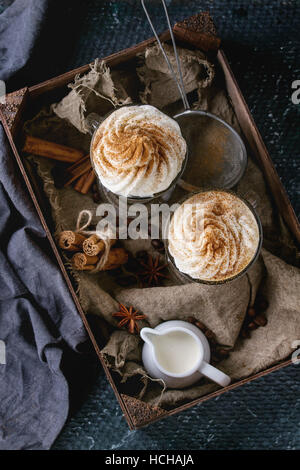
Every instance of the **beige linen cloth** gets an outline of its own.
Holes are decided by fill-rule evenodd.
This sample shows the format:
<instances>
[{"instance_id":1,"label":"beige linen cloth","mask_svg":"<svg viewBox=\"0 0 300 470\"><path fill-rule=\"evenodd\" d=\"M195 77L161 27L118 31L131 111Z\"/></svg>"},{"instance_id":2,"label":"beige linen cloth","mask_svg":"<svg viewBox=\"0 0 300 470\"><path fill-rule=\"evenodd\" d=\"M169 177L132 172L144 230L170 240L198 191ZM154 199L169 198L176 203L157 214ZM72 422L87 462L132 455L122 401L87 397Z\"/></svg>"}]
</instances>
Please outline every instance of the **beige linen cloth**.
<instances>
[{"instance_id":1,"label":"beige linen cloth","mask_svg":"<svg viewBox=\"0 0 300 470\"><path fill-rule=\"evenodd\" d=\"M300 339L300 285L299 256L290 234L273 205L261 171L250 156L246 172L236 190L243 194L254 189L258 199L257 211L261 219L264 231L264 246L260 258L245 276L229 284L212 286L194 284L176 285L170 281L163 287L123 289L119 287L108 273L89 274L84 272L73 273L77 282L79 299L85 312L100 316L113 326L117 325L111 314L118 310L118 302L133 306L148 316L148 323L152 328L164 321L192 316L201 321L215 333L218 342L232 349L229 358L217 365L235 381L250 375L266 368L288 357L295 348L294 341ZM85 116L93 110L104 116L112 107L139 100L158 107L171 115L181 109L178 91L171 79L159 49L155 45L138 57L134 65L111 72L105 64L96 61L89 72L82 77L76 77L74 84L70 85L71 90L64 99L47 110L43 109L34 119L26 123L25 132L46 139L83 149L88 152L90 139L85 123ZM142 342L138 336L130 335L127 331L115 329L102 352L109 366L119 373L123 382L132 376L136 377L136 389L131 388L131 394L154 405L169 408L204 395L219 387L202 378L198 384L183 390L164 390L162 382L150 380L146 375L141 362L141 352ZM222 117L239 131L239 127L225 90L222 72L209 63L201 52L180 49L184 81L187 91L194 93L194 107L210 111ZM51 172L53 163L49 160L31 156L44 183L44 189L50 201L56 231L75 228L78 213L83 209L89 209L95 214L96 206L90 195L82 196L71 188L55 189ZM240 339L239 334L248 306L254 302L257 291L262 292L270 302L266 314L268 321L267 326L253 331L250 339ZM133 253L142 248L151 251L150 240L124 241L125 246ZM174 197L182 197L184 191L178 188ZM169 58L174 61L172 53L168 47Z\"/></svg>"}]
</instances>

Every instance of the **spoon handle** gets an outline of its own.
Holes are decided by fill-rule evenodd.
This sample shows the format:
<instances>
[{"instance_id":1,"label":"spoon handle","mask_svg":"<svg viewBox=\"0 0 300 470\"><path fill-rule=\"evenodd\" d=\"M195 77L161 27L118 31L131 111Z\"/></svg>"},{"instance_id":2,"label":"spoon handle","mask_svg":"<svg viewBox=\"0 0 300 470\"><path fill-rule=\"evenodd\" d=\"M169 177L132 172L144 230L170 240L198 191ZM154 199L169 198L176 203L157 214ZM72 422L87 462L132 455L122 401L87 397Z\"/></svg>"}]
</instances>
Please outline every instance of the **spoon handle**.
<instances>
[{"instance_id":1,"label":"spoon handle","mask_svg":"<svg viewBox=\"0 0 300 470\"><path fill-rule=\"evenodd\" d=\"M162 44L152 22L148 12L145 5L144 0L141 0L141 3L146 15L148 21L156 39L163 55L165 59L171 74L179 90L184 107L185 110L189 110L190 107L185 90L183 80L181 67L174 36L168 12L167 7L164 0L161 1L163 5L173 46L173 48L176 60L179 79L179 81L177 77L173 67L170 62L170 61Z\"/></svg>"}]
</instances>

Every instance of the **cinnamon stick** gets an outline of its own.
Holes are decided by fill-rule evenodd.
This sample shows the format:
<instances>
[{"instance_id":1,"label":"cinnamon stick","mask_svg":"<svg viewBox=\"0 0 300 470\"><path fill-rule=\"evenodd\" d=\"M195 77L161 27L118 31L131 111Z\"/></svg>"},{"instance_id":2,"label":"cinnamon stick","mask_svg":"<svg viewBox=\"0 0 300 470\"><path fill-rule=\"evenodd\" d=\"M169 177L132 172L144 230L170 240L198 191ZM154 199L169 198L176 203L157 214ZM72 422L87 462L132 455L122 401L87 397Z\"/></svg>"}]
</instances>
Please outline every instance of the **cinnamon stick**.
<instances>
[{"instance_id":1,"label":"cinnamon stick","mask_svg":"<svg viewBox=\"0 0 300 470\"><path fill-rule=\"evenodd\" d=\"M91 169L91 165L89 157L89 155L86 155L73 165L68 168L64 173L64 180L65 182L64 187L68 186Z\"/></svg>"},{"instance_id":2,"label":"cinnamon stick","mask_svg":"<svg viewBox=\"0 0 300 470\"><path fill-rule=\"evenodd\" d=\"M66 171L72 174L76 171L77 168L81 166L82 163L88 161L89 159L89 154L88 154L86 155L85 155L72 165L68 167Z\"/></svg>"},{"instance_id":3,"label":"cinnamon stick","mask_svg":"<svg viewBox=\"0 0 300 470\"><path fill-rule=\"evenodd\" d=\"M74 180L75 182L74 188L76 191L81 192L83 186L89 174L89 170L84 173L76 180ZM65 185L66 187L66 184Z\"/></svg>"},{"instance_id":4,"label":"cinnamon stick","mask_svg":"<svg viewBox=\"0 0 300 470\"><path fill-rule=\"evenodd\" d=\"M83 251L86 255L91 256L97 256L100 252L104 251L105 245L103 241L96 235L92 235L84 241L82 247L83 247Z\"/></svg>"},{"instance_id":5,"label":"cinnamon stick","mask_svg":"<svg viewBox=\"0 0 300 470\"><path fill-rule=\"evenodd\" d=\"M79 233L71 231L64 231L60 233L58 242L60 247L61 248L68 251L77 251L82 248L82 245L86 238L86 237L82 235Z\"/></svg>"},{"instance_id":6,"label":"cinnamon stick","mask_svg":"<svg viewBox=\"0 0 300 470\"><path fill-rule=\"evenodd\" d=\"M25 152L49 158L55 160L63 162L67 162L72 163L77 161L83 157L84 152L76 149L52 142L48 141L35 137L27 135L25 138L25 142L22 150Z\"/></svg>"},{"instance_id":7,"label":"cinnamon stick","mask_svg":"<svg viewBox=\"0 0 300 470\"><path fill-rule=\"evenodd\" d=\"M77 270L85 270L89 271L95 268L99 260L99 256L89 256L84 253L77 253L72 257L72 261L73 267Z\"/></svg>"},{"instance_id":8,"label":"cinnamon stick","mask_svg":"<svg viewBox=\"0 0 300 470\"><path fill-rule=\"evenodd\" d=\"M93 170L91 170L87 176L83 183L83 185L80 192L83 194L87 194L89 190L93 184L96 178L96 176Z\"/></svg>"},{"instance_id":9,"label":"cinnamon stick","mask_svg":"<svg viewBox=\"0 0 300 470\"><path fill-rule=\"evenodd\" d=\"M93 170L91 168L90 170L83 174L77 181L74 187L74 189L82 194L87 194L89 190L94 182L96 178L96 176Z\"/></svg>"}]
</instances>

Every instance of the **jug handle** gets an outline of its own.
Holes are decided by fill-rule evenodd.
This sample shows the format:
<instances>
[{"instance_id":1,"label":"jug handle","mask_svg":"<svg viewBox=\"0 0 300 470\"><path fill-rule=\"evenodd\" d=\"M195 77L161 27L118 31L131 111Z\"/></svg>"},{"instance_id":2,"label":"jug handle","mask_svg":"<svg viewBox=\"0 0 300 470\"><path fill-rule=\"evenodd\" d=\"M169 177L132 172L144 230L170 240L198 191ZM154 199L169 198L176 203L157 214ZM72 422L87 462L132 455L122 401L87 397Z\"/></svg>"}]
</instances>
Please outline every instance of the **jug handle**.
<instances>
[{"instance_id":1,"label":"jug handle","mask_svg":"<svg viewBox=\"0 0 300 470\"><path fill-rule=\"evenodd\" d=\"M140 335L144 342L150 344L152 344L148 337L147 338L147 333L149 333L156 336L160 336L161 334L157 331L154 329L146 327L145 327L140 331Z\"/></svg>"},{"instance_id":2,"label":"jug handle","mask_svg":"<svg viewBox=\"0 0 300 470\"><path fill-rule=\"evenodd\" d=\"M225 387L229 385L231 381L231 378L227 375L218 369L214 367L208 363L204 361L203 361L199 369L199 372L205 376L209 378L218 384L223 387Z\"/></svg>"}]
</instances>

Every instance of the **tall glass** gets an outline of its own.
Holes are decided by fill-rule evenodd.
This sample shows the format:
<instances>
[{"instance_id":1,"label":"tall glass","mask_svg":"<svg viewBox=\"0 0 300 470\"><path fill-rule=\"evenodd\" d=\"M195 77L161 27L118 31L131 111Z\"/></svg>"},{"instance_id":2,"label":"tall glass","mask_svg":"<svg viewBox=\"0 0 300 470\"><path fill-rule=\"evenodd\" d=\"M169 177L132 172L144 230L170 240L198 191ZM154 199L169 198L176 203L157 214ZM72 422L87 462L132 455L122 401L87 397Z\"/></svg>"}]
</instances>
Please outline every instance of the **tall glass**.
<instances>
[{"instance_id":1,"label":"tall glass","mask_svg":"<svg viewBox=\"0 0 300 470\"><path fill-rule=\"evenodd\" d=\"M260 219L253 206L250 202L233 192L233 191L221 189L211 189L208 191L217 191L232 194L246 205L254 217L258 230L259 237L256 250L252 258L246 266L236 274L230 277L220 280L211 280L194 278L187 274L180 271L177 267L174 259L169 250L169 244L168 235L169 227L173 214L171 217L168 225L165 230L164 244L165 248L166 258L170 272L174 280L182 284L193 283L212 285L221 285L235 280L245 275L257 260L261 250L263 238L263 233ZM206 190L195 193L190 193L178 202L180 205L193 196L202 192L209 192Z\"/></svg>"},{"instance_id":2,"label":"tall glass","mask_svg":"<svg viewBox=\"0 0 300 470\"><path fill-rule=\"evenodd\" d=\"M117 107L109 113L103 118L95 113L89 114L86 119L86 124L92 137L90 148L91 164L95 171L97 179L97 183L100 194L103 201L112 204L116 207L118 207L120 197L127 200L127 204L130 205L138 203L145 204L153 202L154 203L165 202L169 200L174 190L177 183L181 178L186 166L188 157L188 149L182 164L181 169L177 175L168 187L162 191L145 197L130 195L126 197L119 194L114 193L104 186L95 168L92 155L94 139L97 131L100 125L112 112L116 111Z\"/></svg>"}]
</instances>

